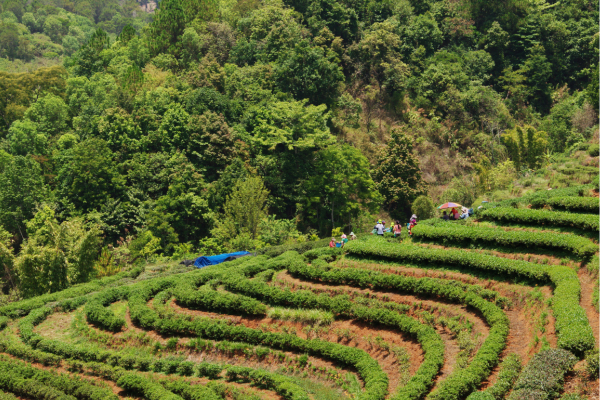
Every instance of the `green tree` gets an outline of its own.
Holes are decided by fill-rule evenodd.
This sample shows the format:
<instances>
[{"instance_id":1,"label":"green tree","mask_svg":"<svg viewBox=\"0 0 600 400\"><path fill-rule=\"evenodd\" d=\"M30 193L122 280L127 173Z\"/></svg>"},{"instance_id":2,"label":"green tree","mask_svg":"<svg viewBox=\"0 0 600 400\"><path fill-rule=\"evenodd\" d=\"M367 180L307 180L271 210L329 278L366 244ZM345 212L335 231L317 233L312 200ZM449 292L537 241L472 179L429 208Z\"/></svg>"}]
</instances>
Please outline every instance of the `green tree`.
<instances>
[{"instance_id":1,"label":"green tree","mask_svg":"<svg viewBox=\"0 0 600 400\"><path fill-rule=\"evenodd\" d=\"M502 135L502 140L508 151L511 159L515 163L515 168L519 171L523 168L536 169L541 167L542 157L548 145L547 133L543 131L539 131L531 126L518 127L507 131Z\"/></svg>"},{"instance_id":2,"label":"green tree","mask_svg":"<svg viewBox=\"0 0 600 400\"><path fill-rule=\"evenodd\" d=\"M47 293L62 290L74 284L85 282L94 276L94 264L100 252L101 244L100 230L95 226L85 225L81 219L72 219L59 224L51 208L44 206L38 211L33 219L27 223L28 238L15 262L16 267L19 277L21 291L25 298Z\"/></svg>"},{"instance_id":3,"label":"green tree","mask_svg":"<svg viewBox=\"0 0 600 400\"><path fill-rule=\"evenodd\" d=\"M34 123L38 132L45 135L50 138L56 135L64 133L67 127L69 109L62 98L53 94L49 94L38 99L24 114L24 118Z\"/></svg>"},{"instance_id":4,"label":"green tree","mask_svg":"<svg viewBox=\"0 0 600 400\"><path fill-rule=\"evenodd\" d=\"M2 289L7 286L13 289L17 289L17 276L14 272L14 253L12 247L12 235L0 226L0 277L1 275L0 284L2 285Z\"/></svg>"},{"instance_id":5,"label":"green tree","mask_svg":"<svg viewBox=\"0 0 600 400\"><path fill-rule=\"evenodd\" d=\"M34 211L37 205L46 199L47 191L42 174L40 165L29 157L19 156L13 156L6 165L0 175L0 215L0 224L11 233L21 238L25 237L24 221L31 219L34 215Z\"/></svg>"},{"instance_id":6,"label":"green tree","mask_svg":"<svg viewBox=\"0 0 600 400\"><path fill-rule=\"evenodd\" d=\"M106 67L105 60L101 55L102 51L109 48L110 44L110 40L106 32L99 28L92 35L86 44L80 48L66 64L67 66L72 68L75 75L85 76L89 77L95 73L101 71Z\"/></svg>"},{"instance_id":7,"label":"green tree","mask_svg":"<svg viewBox=\"0 0 600 400\"><path fill-rule=\"evenodd\" d=\"M119 173L113 154L105 141L97 138L90 138L76 145L71 149L63 151L59 157L59 169L57 179L59 193L62 198L74 204L76 208L85 212L92 210L97 210L110 198L119 198L122 194L124 179Z\"/></svg>"},{"instance_id":8,"label":"green tree","mask_svg":"<svg viewBox=\"0 0 600 400\"><path fill-rule=\"evenodd\" d=\"M160 3L160 7L149 27L147 38L147 44L153 57L162 53L168 53L179 57L181 49L181 43L179 39L183 34L185 29L186 17L184 9L183 2L176 0L164 0Z\"/></svg>"},{"instance_id":9,"label":"green tree","mask_svg":"<svg viewBox=\"0 0 600 400\"><path fill-rule=\"evenodd\" d=\"M44 33L50 37L53 42L57 43L61 42L62 38L67 32L67 28L68 20L64 20L60 17L53 15L49 15L46 19L44 23L43 28Z\"/></svg>"},{"instance_id":10,"label":"green tree","mask_svg":"<svg viewBox=\"0 0 600 400\"><path fill-rule=\"evenodd\" d=\"M64 95L66 84L66 71L61 65L47 68L41 68L29 73L10 73L0 72L0 134L8 129L12 122L23 117L28 107L38 99L42 97L47 93L51 93L59 96Z\"/></svg>"},{"instance_id":11,"label":"green tree","mask_svg":"<svg viewBox=\"0 0 600 400\"><path fill-rule=\"evenodd\" d=\"M188 153L192 158L197 157L198 163L205 166L206 170L205 176L208 181L213 181L217 179L222 171L227 167L236 154L233 135L223 116L210 111L201 115L191 117L187 128L189 132L189 142L187 148Z\"/></svg>"},{"instance_id":12,"label":"green tree","mask_svg":"<svg viewBox=\"0 0 600 400\"><path fill-rule=\"evenodd\" d=\"M274 246L283 244L290 239L294 239L300 236L300 232L297 232L295 220L277 219L275 215L269 215L268 217L262 220L259 224L260 240L268 245Z\"/></svg>"},{"instance_id":13,"label":"green tree","mask_svg":"<svg viewBox=\"0 0 600 400\"><path fill-rule=\"evenodd\" d=\"M344 79L343 73L338 63L335 53L319 47L311 47L307 41L301 41L294 49L280 58L275 66L275 78L281 90L291 92L296 99L308 99L311 104L330 103L340 94L340 86Z\"/></svg>"},{"instance_id":14,"label":"green tree","mask_svg":"<svg viewBox=\"0 0 600 400\"><path fill-rule=\"evenodd\" d=\"M540 45L536 45L531 49L530 54L523 66L523 71L527 78L527 83L529 87L530 95L529 93L530 101L538 111L548 112L552 103L551 94L551 88L548 82L552 72L551 64L547 60L544 48Z\"/></svg>"},{"instance_id":15,"label":"green tree","mask_svg":"<svg viewBox=\"0 0 600 400\"><path fill-rule=\"evenodd\" d=\"M43 155L48 153L48 136L39 132L36 125L27 119L23 121L15 121L11 126L8 133L8 143L12 154L24 156L28 154Z\"/></svg>"},{"instance_id":16,"label":"green tree","mask_svg":"<svg viewBox=\"0 0 600 400\"><path fill-rule=\"evenodd\" d=\"M322 148L333 142L334 138L330 134L326 124L328 116L325 105L306 105L307 100L290 102L272 102L267 105L256 110L248 119L248 128L252 135L252 140L256 145L263 146L271 150L303 150L315 148Z\"/></svg>"},{"instance_id":17,"label":"green tree","mask_svg":"<svg viewBox=\"0 0 600 400\"><path fill-rule=\"evenodd\" d=\"M387 205L392 210L398 213L407 212L409 203L418 196L425 193L425 184L422 178L418 160L413 153L413 149L412 140L401 131L397 129L393 129L391 135L391 139L384 150L380 153L374 173L374 178L378 191L383 195Z\"/></svg>"},{"instance_id":18,"label":"green tree","mask_svg":"<svg viewBox=\"0 0 600 400\"><path fill-rule=\"evenodd\" d=\"M368 161L356 148L346 145L333 145L320 151L315 154L310 176L303 183L302 207L299 211L302 218L302 222L305 227L317 228L324 234L337 225L350 225L360 214L364 210L374 214L378 209L381 198L370 175ZM324 223L327 219L330 223Z\"/></svg>"},{"instance_id":19,"label":"green tree","mask_svg":"<svg viewBox=\"0 0 600 400\"><path fill-rule=\"evenodd\" d=\"M269 192L264 186L262 179L257 176L250 176L246 180L238 182L231 193L227 198L224 208L224 212L215 222L215 226L211 232L216 237L225 242L229 242L239 236L246 236L253 240L257 239L259 231L259 224L267 215L267 203Z\"/></svg>"}]
</instances>

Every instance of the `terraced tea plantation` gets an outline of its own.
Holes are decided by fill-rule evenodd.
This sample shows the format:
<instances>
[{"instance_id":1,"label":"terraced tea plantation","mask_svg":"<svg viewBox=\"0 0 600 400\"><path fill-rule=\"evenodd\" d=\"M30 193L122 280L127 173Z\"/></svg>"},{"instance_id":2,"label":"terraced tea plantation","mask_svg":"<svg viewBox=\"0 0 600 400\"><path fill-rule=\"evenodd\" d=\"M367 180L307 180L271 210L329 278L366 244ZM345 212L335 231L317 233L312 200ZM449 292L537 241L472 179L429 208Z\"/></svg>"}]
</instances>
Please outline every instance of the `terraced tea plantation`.
<instances>
[{"instance_id":1,"label":"terraced tea plantation","mask_svg":"<svg viewBox=\"0 0 600 400\"><path fill-rule=\"evenodd\" d=\"M341 249L328 249L321 241L268 249L262 254L200 269L175 266L145 266L59 292L14 303L0 309L0 399L257 399L479 400L510 399L598 399L598 199L591 187L579 187L488 206L466 221L423 220L414 229L412 238L361 236Z\"/></svg>"}]
</instances>

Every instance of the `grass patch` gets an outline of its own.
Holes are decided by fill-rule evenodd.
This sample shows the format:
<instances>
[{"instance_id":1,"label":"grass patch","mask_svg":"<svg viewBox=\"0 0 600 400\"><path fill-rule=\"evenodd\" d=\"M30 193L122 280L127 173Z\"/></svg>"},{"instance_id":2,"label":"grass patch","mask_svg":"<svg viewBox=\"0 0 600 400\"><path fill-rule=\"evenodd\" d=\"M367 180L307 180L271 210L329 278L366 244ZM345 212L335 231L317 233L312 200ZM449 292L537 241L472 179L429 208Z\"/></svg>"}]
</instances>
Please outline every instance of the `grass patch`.
<instances>
[{"instance_id":1,"label":"grass patch","mask_svg":"<svg viewBox=\"0 0 600 400\"><path fill-rule=\"evenodd\" d=\"M334 318L333 313L327 311L312 309L293 309L281 307L272 307L267 311L267 315L269 318L287 321L299 322L312 325L329 325L334 322Z\"/></svg>"}]
</instances>

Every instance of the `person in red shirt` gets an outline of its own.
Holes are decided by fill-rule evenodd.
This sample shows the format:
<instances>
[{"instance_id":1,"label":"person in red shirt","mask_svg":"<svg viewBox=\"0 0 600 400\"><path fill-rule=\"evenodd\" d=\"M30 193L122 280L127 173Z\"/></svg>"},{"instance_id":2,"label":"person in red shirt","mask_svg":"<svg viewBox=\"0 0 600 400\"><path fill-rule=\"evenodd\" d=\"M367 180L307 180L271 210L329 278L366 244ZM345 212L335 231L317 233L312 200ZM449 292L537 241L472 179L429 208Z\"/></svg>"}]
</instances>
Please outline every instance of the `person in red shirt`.
<instances>
[{"instance_id":1,"label":"person in red shirt","mask_svg":"<svg viewBox=\"0 0 600 400\"><path fill-rule=\"evenodd\" d=\"M335 237L332 237L330 242L329 245L330 248L335 248L336 246L336 242Z\"/></svg>"}]
</instances>

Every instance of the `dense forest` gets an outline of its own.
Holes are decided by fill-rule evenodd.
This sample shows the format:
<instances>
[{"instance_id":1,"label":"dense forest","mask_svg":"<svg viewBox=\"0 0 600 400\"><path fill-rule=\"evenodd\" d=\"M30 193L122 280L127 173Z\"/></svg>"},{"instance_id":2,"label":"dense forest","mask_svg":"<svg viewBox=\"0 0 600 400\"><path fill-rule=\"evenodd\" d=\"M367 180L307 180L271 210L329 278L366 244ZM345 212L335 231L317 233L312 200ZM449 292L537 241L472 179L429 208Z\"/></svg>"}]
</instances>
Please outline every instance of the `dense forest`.
<instances>
[{"instance_id":1,"label":"dense forest","mask_svg":"<svg viewBox=\"0 0 600 400\"><path fill-rule=\"evenodd\" d=\"M598 168L598 3L584 0L499 0L490 2L478 0L162 0L152 14L144 2L108 0L3 0L0 4L0 100L0 255L5 293L20 287L21 296L55 291L119 269L125 264L158 256L176 258L309 240L332 234L332 229L363 231L378 217L406 219L418 204L423 214L431 213L432 202L453 201L470 206L487 199L501 200L533 188L559 187L590 182L589 175L578 170L559 178L548 169L579 155L594 157L590 168Z\"/></svg>"}]
</instances>

